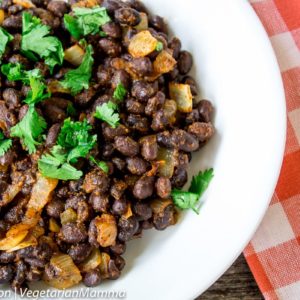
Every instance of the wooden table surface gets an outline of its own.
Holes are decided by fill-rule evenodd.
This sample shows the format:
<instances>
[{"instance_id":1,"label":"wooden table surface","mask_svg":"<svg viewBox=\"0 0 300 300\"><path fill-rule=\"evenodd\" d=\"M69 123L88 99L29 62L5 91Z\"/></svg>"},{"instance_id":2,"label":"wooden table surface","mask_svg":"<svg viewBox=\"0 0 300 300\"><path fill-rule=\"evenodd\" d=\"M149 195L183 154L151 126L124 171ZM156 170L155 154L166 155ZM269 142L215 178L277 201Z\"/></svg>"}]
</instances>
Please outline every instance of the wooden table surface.
<instances>
[{"instance_id":1,"label":"wooden table surface","mask_svg":"<svg viewBox=\"0 0 300 300\"><path fill-rule=\"evenodd\" d=\"M242 254L237 260L225 274L212 286L203 294L195 300L263 300L262 295L244 258Z\"/></svg>"}]
</instances>

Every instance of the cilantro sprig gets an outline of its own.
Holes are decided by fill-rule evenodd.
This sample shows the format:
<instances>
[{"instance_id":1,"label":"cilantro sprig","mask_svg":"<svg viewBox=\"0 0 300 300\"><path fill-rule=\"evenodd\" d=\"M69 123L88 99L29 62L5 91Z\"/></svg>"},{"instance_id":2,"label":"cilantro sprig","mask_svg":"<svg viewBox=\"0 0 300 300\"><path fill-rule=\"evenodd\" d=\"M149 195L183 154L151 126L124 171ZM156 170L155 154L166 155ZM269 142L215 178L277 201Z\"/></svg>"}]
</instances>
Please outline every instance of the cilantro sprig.
<instances>
[{"instance_id":1,"label":"cilantro sprig","mask_svg":"<svg viewBox=\"0 0 300 300\"><path fill-rule=\"evenodd\" d=\"M50 31L50 27L42 24L40 19L36 17L31 15L30 13L24 12L22 15L22 36L21 49L28 58L32 60L37 61L39 57L43 58L45 62L49 67L51 72L52 72L55 65L62 65L63 61L64 55L62 44L59 39L53 36L49 36Z\"/></svg>"},{"instance_id":2,"label":"cilantro sprig","mask_svg":"<svg viewBox=\"0 0 300 300\"><path fill-rule=\"evenodd\" d=\"M83 174L80 170L78 170L70 164L76 163L80 157L85 158L94 146L97 140L97 136L90 133L92 126L89 125L86 119L81 122L77 121L78 122L71 121L69 117L64 122L57 139L57 144L51 149L50 153L44 154L41 158L38 163L39 170L43 176L63 180L75 180L80 178Z\"/></svg>"},{"instance_id":3,"label":"cilantro sprig","mask_svg":"<svg viewBox=\"0 0 300 300\"><path fill-rule=\"evenodd\" d=\"M127 93L127 91L123 84L122 83L118 83L118 84L115 90L114 89L113 98L119 101L123 101Z\"/></svg>"},{"instance_id":4,"label":"cilantro sprig","mask_svg":"<svg viewBox=\"0 0 300 300\"><path fill-rule=\"evenodd\" d=\"M38 162L38 168L42 175L49 178L53 178L63 180L77 180L83 175L82 171L78 170L67 162L67 157L68 155L63 147L56 145L51 150L50 154L44 154Z\"/></svg>"},{"instance_id":5,"label":"cilantro sprig","mask_svg":"<svg viewBox=\"0 0 300 300\"><path fill-rule=\"evenodd\" d=\"M188 191L184 191L176 189L172 190L171 194L173 199L174 204L179 208L183 210L192 208L190 209L194 210L198 215L199 211L199 207L197 206L201 197L208 187L208 186L214 175L213 174L213 169L209 169L202 172L200 171L197 175L193 177L190 187Z\"/></svg>"},{"instance_id":6,"label":"cilantro sprig","mask_svg":"<svg viewBox=\"0 0 300 300\"><path fill-rule=\"evenodd\" d=\"M47 124L43 117L38 114L33 105L30 105L26 114L20 122L11 128L10 135L13 137L19 137L23 144L30 154L34 153L36 150L36 146L41 144L39 140L43 131L47 126Z\"/></svg>"},{"instance_id":7,"label":"cilantro sprig","mask_svg":"<svg viewBox=\"0 0 300 300\"><path fill-rule=\"evenodd\" d=\"M5 51L6 47L9 42L13 40L13 36L6 31L6 30L1 27L0 28L0 60Z\"/></svg>"},{"instance_id":8,"label":"cilantro sprig","mask_svg":"<svg viewBox=\"0 0 300 300\"><path fill-rule=\"evenodd\" d=\"M1 131L0 133L0 156L2 156L11 148L12 144L12 140L10 139L5 138L4 134Z\"/></svg>"},{"instance_id":9,"label":"cilantro sprig","mask_svg":"<svg viewBox=\"0 0 300 300\"><path fill-rule=\"evenodd\" d=\"M102 169L103 172L108 173L109 169L109 167L106 162L102 161L100 161L96 160L93 156L90 156L89 158L91 162L92 162L101 169Z\"/></svg>"},{"instance_id":10,"label":"cilantro sprig","mask_svg":"<svg viewBox=\"0 0 300 300\"><path fill-rule=\"evenodd\" d=\"M64 15L64 23L66 28L75 39L79 40L80 38L89 34L94 34L101 33L101 26L107 23L111 20L107 12L106 8L97 6L92 8L81 8L79 7L73 8L73 12L74 16L67 14Z\"/></svg>"},{"instance_id":11,"label":"cilantro sprig","mask_svg":"<svg viewBox=\"0 0 300 300\"><path fill-rule=\"evenodd\" d=\"M105 103L96 107L96 111L94 115L97 118L109 124L111 127L116 128L119 124L120 119L119 115L117 111L117 105L111 101L107 102L109 103Z\"/></svg>"},{"instance_id":12,"label":"cilantro sprig","mask_svg":"<svg viewBox=\"0 0 300 300\"><path fill-rule=\"evenodd\" d=\"M158 51L158 52L162 51L164 47L162 42L158 41L156 47L156 51Z\"/></svg>"},{"instance_id":13,"label":"cilantro sprig","mask_svg":"<svg viewBox=\"0 0 300 300\"><path fill-rule=\"evenodd\" d=\"M78 158L82 157L86 157L89 152L94 146L97 140L97 135L91 135L90 133L92 126L88 124L87 120L85 119L81 122L77 121L76 123L69 118L64 120L64 123L58 136L57 144L66 149L68 153L67 157L67 161L73 163L77 162Z\"/></svg>"},{"instance_id":14,"label":"cilantro sprig","mask_svg":"<svg viewBox=\"0 0 300 300\"><path fill-rule=\"evenodd\" d=\"M76 95L77 94L83 89L88 89L92 71L92 68L94 61L92 54L93 54L93 49L91 45L86 46L86 51L81 64L78 68L69 71L65 74L64 78L60 83L64 88L69 89L72 95Z\"/></svg>"}]
</instances>

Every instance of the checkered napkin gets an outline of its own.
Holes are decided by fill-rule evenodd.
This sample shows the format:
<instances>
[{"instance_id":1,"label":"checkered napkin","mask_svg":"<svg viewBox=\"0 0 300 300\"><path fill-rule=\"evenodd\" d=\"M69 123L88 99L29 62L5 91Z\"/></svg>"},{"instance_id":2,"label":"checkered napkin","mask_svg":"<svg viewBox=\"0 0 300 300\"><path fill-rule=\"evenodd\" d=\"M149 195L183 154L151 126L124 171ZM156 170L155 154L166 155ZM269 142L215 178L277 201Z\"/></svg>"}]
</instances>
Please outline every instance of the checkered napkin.
<instances>
[{"instance_id":1,"label":"checkered napkin","mask_svg":"<svg viewBox=\"0 0 300 300\"><path fill-rule=\"evenodd\" d=\"M269 208L263 221L252 240L243 253L265 298L271 300L281 299L286 300L300 300L300 0L249 0L264 26L269 36L277 57L283 80L285 89L288 118L287 122L287 140L283 165L278 183Z\"/></svg>"}]
</instances>

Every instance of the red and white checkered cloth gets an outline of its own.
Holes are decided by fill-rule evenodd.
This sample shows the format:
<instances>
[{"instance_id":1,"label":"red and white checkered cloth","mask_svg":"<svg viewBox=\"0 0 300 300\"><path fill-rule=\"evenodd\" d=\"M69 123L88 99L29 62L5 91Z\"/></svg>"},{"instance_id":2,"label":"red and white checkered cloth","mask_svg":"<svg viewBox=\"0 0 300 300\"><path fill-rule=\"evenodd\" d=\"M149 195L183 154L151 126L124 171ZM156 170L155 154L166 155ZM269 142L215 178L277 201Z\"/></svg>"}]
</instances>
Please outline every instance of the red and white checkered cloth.
<instances>
[{"instance_id":1,"label":"red and white checkered cloth","mask_svg":"<svg viewBox=\"0 0 300 300\"><path fill-rule=\"evenodd\" d=\"M280 177L269 208L263 221L252 240L243 253L265 298L271 300L281 299L288 300L300 300L300 0L250 0L251 4L262 22L269 36L277 57L281 71L285 89L288 118L287 133L287 138L284 161Z\"/></svg>"}]
</instances>

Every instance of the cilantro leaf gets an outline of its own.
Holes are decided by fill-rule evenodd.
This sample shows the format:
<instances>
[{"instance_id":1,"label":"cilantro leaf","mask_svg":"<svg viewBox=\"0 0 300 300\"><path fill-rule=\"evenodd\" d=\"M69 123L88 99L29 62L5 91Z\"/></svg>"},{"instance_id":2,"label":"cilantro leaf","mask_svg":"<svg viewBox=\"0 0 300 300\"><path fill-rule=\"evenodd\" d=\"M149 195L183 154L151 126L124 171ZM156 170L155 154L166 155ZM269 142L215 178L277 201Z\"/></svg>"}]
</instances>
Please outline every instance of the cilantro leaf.
<instances>
[{"instance_id":1,"label":"cilantro leaf","mask_svg":"<svg viewBox=\"0 0 300 300\"><path fill-rule=\"evenodd\" d=\"M156 51L160 51L159 52L163 50L163 43L159 41L158 40L156 47Z\"/></svg>"},{"instance_id":2,"label":"cilantro leaf","mask_svg":"<svg viewBox=\"0 0 300 300\"><path fill-rule=\"evenodd\" d=\"M94 115L95 117L104 121L110 125L111 127L116 128L119 124L119 119L120 121L119 115L116 111L117 109L117 105L114 103L110 101L108 102L96 107L96 111Z\"/></svg>"},{"instance_id":3,"label":"cilantro leaf","mask_svg":"<svg viewBox=\"0 0 300 300\"><path fill-rule=\"evenodd\" d=\"M68 153L67 158L67 162L75 163L79 157L85 158L90 150L93 148L97 140L97 135L91 135L90 133L92 126L88 124L87 120L85 118L82 122L76 121L78 122L71 121L69 118L64 120L64 123L58 136L57 143L60 146L66 149Z\"/></svg>"},{"instance_id":4,"label":"cilantro leaf","mask_svg":"<svg viewBox=\"0 0 300 300\"><path fill-rule=\"evenodd\" d=\"M213 174L213 169L210 169L203 172L199 172L198 175L197 175L193 177L189 191L184 191L176 189L172 190L171 195L173 199L174 204L179 208L183 210L186 209L193 209L198 215L199 211L199 207L196 206L199 202L200 198L208 187L208 186L214 175Z\"/></svg>"},{"instance_id":5,"label":"cilantro leaf","mask_svg":"<svg viewBox=\"0 0 300 300\"><path fill-rule=\"evenodd\" d=\"M6 30L1 27L0 28L0 59L4 53L8 42L11 42L9 41L13 40L13 36L6 31Z\"/></svg>"},{"instance_id":6,"label":"cilantro leaf","mask_svg":"<svg viewBox=\"0 0 300 300\"><path fill-rule=\"evenodd\" d=\"M28 58L33 60L37 60L37 55L44 59L46 64L49 66L51 73L55 65L62 65L63 61L64 53L62 45L59 39L55 37L49 35L50 31L50 27L42 24L40 19L31 15L30 13L24 12L22 15L22 29L23 27L22 36L21 49Z\"/></svg>"},{"instance_id":7,"label":"cilantro leaf","mask_svg":"<svg viewBox=\"0 0 300 300\"><path fill-rule=\"evenodd\" d=\"M29 106L29 108L26 114L20 122L13 127L12 127L10 132L12 137L19 137L24 145L31 155L33 153L37 150L35 146L41 144L37 140L47 126L47 124L43 117L39 115L33 106Z\"/></svg>"},{"instance_id":8,"label":"cilantro leaf","mask_svg":"<svg viewBox=\"0 0 300 300\"><path fill-rule=\"evenodd\" d=\"M91 162L92 162L96 165L106 173L108 173L109 169L109 167L106 162L102 161L100 161L96 160L93 156L90 156L89 158Z\"/></svg>"},{"instance_id":9,"label":"cilantro leaf","mask_svg":"<svg viewBox=\"0 0 300 300\"><path fill-rule=\"evenodd\" d=\"M12 145L12 140L10 139L6 139L3 133L1 131L0 133L0 156L3 156L9 149Z\"/></svg>"},{"instance_id":10,"label":"cilantro leaf","mask_svg":"<svg viewBox=\"0 0 300 300\"><path fill-rule=\"evenodd\" d=\"M18 81L20 80L24 82L25 83L27 79L27 75L23 65L22 65L19 63L9 63L7 64L3 64L1 67L1 72L6 76L9 81Z\"/></svg>"},{"instance_id":11,"label":"cilantro leaf","mask_svg":"<svg viewBox=\"0 0 300 300\"><path fill-rule=\"evenodd\" d=\"M111 20L107 12L106 8L97 6L92 8L88 8L78 7L73 8L74 17L70 15L64 15L64 23L66 28L71 34L75 39L79 40L83 36L90 34L96 34L101 32L100 27L107 23Z\"/></svg>"},{"instance_id":12,"label":"cilantro leaf","mask_svg":"<svg viewBox=\"0 0 300 300\"><path fill-rule=\"evenodd\" d=\"M86 46L86 51L81 64L77 69L71 70L66 73L63 80L60 82L62 86L63 87L70 90L73 95L77 94L78 93L83 89L88 89L89 85L89 81L91 77L92 68L94 60L92 56L93 52L93 49L91 45Z\"/></svg>"},{"instance_id":13,"label":"cilantro leaf","mask_svg":"<svg viewBox=\"0 0 300 300\"><path fill-rule=\"evenodd\" d=\"M37 75L36 71L35 73L32 72L28 74L29 80L30 85L31 89L28 93L26 98L24 101L25 103L30 104L34 104L40 102L45 99L49 98L51 95L51 93L50 92L46 93L44 93L47 88L47 87Z\"/></svg>"},{"instance_id":14,"label":"cilantro leaf","mask_svg":"<svg viewBox=\"0 0 300 300\"><path fill-rule=\"evenodd\" d=\"M113 98L120 101L123 101L127 93L127 91L125 87L124 87L122 83L118 83L118 84L115 90L114 89Z\"/></svg>"},{"instance_id":15,"label":"cilantro leaf","mask_svg":"<svg viewBox=\"0 0 300 300\"><path fill-rule=\"evenodd\" d=\"M38 162L38 166L39 170L44 177L54 178L62 180L77 180L83 175L82 171L78 170L66 162L67 158L67 154L64 149L60 146L54 146L52 149L50 154L44 154Z\"/></svg>"}]
</instances>

